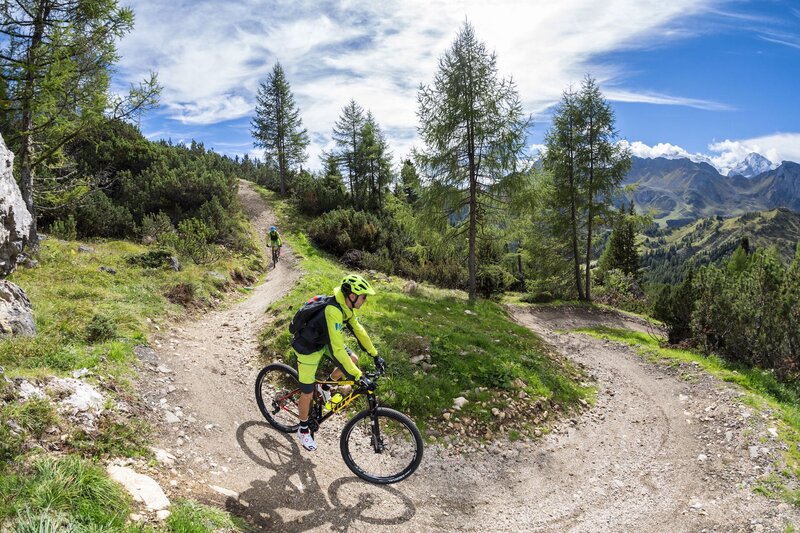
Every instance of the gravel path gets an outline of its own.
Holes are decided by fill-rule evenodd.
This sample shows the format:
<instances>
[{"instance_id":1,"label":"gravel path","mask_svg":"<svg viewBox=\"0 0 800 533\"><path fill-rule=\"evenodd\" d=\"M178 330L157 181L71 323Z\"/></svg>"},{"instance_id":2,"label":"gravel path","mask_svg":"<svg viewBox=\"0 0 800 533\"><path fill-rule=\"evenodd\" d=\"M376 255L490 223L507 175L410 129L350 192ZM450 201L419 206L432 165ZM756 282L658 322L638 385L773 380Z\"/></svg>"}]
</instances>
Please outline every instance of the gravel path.
<instances>
[{"instance_id":1,"label":"gravel path","mask_svg":"<svg viewBox=\"0 0 800 533\"><path fill-rule=\"evenodd\" d=\"M294 437L275 432L262 419L253 398L253 383L260 366L255 338L267 322L266 307L289 290L299 275L290 251L285 248L281 263L247 299L195 321L177 325L156 340L140 385L161 433L159 446L174 454L175 461L154 470L171 499L187 496L225 506L261 529L279 531L650 531L783 531L788 522L800 525L799 510L753 493L755 478L771 468L781 444L770 433L772 421L737 402L740 392L691 366L671 368L646 362L626 348L580 335L553 332L587 324L635 325L637 321L611 313L593 313L579 308L511 309L514 319L535 331L570 359L584 366L596 381L599 392L596 406L564 421L539 441L497 442L478 452L463 454L451 448L427 447L421 468L408 480L390 487L371 486L350 475L338 451L338 429L344 421L324 426L318 435L319 449L313 454L300 449ZM274 220L262 199L244 183L239 194L261 236Z\"/></svg>"}]
</instances>

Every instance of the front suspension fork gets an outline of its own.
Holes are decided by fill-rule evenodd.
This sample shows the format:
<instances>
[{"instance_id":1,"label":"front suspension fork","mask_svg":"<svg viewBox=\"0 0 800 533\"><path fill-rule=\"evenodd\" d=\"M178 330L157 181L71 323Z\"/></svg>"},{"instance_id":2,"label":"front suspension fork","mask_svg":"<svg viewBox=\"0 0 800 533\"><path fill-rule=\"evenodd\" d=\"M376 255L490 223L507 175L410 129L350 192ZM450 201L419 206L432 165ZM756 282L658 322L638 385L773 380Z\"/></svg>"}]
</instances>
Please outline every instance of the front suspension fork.
<instances>
[{"instance_id":1,"label":"front suspension fork","mask_svg":"<svg viewBox=\"0 0 800 533\"><path fill-rule=\"evenodd\" d=\"M368 391L367 394L368 406L370 414L371 424L371 440L375 453L382 453L385 447L383 441L380 431L379 422L379 418L377 415L378 401L373 391Z\"/></svg>"}]
</instances>

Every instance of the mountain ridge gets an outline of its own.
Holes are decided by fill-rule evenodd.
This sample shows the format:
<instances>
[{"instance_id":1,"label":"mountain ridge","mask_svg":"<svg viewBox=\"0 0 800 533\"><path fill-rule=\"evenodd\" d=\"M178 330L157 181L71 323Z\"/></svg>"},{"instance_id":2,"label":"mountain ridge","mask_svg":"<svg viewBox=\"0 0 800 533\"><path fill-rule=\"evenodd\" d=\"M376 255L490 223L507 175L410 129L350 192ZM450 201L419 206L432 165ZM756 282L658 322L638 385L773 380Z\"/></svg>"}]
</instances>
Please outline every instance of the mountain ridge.
<instances>
[{"instance_id":1,"label":"mountain ridge","mask_svg":"<svg viewBox=\"0 0 800 533\"><path fill-rule=\"evenodd\" d=\"M778 167L750 177L739 174L725 176L708 163L692 161L688 159L644 158L633 156L631 169L623 182L624 186L636 184L632 196L640 212L649 212L660 226L681 226L702 218L717 216L727 217L777 208L784 208L800 212L800 164L789 161L782 162Z\"/></svg>"}]
</instances>

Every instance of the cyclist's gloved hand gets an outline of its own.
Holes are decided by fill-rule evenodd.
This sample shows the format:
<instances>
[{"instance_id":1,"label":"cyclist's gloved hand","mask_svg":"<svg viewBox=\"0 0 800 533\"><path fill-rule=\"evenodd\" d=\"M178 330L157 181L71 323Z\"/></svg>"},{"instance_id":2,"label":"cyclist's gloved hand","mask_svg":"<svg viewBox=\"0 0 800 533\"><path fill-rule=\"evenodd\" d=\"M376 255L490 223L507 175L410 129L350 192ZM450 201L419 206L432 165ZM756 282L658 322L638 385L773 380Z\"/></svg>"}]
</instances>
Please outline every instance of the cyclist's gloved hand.
<instances>
[{"instance_id":1,"label":"cyclist's gloved hand","mask_svg":"<svg viewBox=\"0 0 800 533\"><path fill-rule=\"evenodd\" d=\"M377 369L381 372L385 371L385 362L383 358L379 356L375 356L375 365Z\"/></svg>"},{"instance_id":2,"label":"cyclist's gloved hand","mask_svg":"<svg viewBox=\"0 0 800 533\"><path fill-rule=\"evenodd\" d=\"M376 387L375 386L372 380L365 376L362 376L359 380L358 382L360 387L362 387L367 390L372 390Z\"/></svg>"}]
</instances>

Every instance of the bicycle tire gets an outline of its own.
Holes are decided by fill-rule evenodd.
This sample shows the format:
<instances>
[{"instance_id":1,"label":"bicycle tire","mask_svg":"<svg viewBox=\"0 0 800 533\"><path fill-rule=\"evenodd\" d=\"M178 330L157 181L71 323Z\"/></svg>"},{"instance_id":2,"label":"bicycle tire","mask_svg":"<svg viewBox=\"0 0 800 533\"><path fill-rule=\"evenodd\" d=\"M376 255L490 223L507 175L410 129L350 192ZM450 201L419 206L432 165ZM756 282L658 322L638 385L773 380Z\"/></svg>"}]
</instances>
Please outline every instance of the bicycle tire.
<instances>
[{"instance_id":1,"label":"bicycle tire","mask_svg":"<svg viewBox=\"0 0 800 533\"><path fill-rule=\"evenodd\" d=\"M374 450L372 415L368 409L359 413L344 426L340 440L340 447L343 459L350 470L359 477L369 482L377 484L389 484L401 481L411 475L421 463L423 452L423 443L421 435L413 421L404 414L389 408L377 407L374 416L378 418L378 426L383 433L381 437L381 444L386 447L380 454Z\"/></svg>"},{"instance_id":2,"label":"bicycle tire","mask_svg":"<svg viewBox=\"0 0 800 533\"><path fill-rule=\"evenodd\" d=\"M263 368L259 373L255 383L255 395L259 409L264 417L275 429L287 433L296 432L299 426L299 416L298 403L300 396L300 385L297 370L282 363L272 363Z\"/></svg>"}]
</instances>

